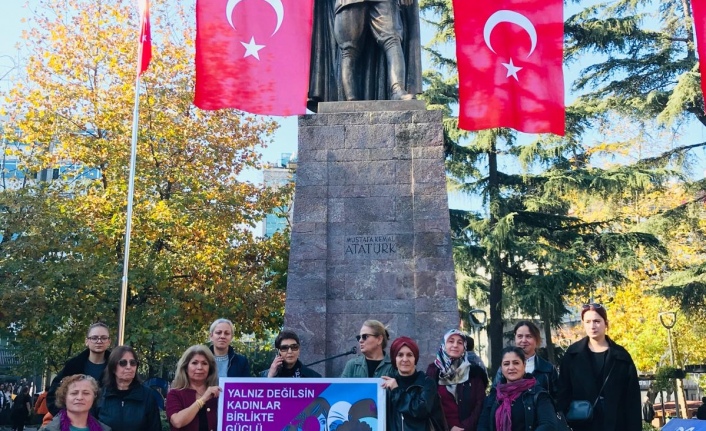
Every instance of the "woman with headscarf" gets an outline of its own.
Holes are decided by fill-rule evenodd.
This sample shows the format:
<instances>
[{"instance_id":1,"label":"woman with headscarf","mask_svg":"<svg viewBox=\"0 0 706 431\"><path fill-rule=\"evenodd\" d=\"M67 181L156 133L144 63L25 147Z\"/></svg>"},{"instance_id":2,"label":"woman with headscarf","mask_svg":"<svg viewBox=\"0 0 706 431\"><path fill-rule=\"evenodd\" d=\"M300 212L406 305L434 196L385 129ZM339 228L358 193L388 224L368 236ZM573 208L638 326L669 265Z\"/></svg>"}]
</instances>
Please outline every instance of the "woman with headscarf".
<instances>
[{"instance_id":1,"label":"woman with headscarf","mask_svg":"<svg viewBox=\"0 0 706 431\"><path fill-rule=\"evenodd\" d=\"M548 393L531 374L526 374L526 359L521 348L514 346L504 348L501 354L501 370L502 376L500 382L492 388L485 402L478 426L477 431L555 431L557 427L557 417L551 398Z\"/></svg>"},{"instance_id":2,"label":"woman with headscarf","mask_svg":"<svg viewBox=\"0 0 706 431\"><path fill-rule=\"evenodd\" d=\"M438 392L444 416L450 431L468 431L475 430L481 413L488 381L485 371L479 366L468 361L466 353L468 336L460 330L452 329L445 334L434 363L428 366L426 374L438 383Z\"/></svg>"},{"instance_id":3,"label":"woman with headscarf","mask_svg":"<svg viewBox=\"0 0 706 431\"><path fill-rule=\"evenodd\" d=\"M417 371L416 367L419 357L419 347L411 338L402 336L394 340L390 349L393 367L392 376L382 376L383 382L382 387L387 390L387 431L426 431L446 429L441 411L435 382L421 371Z\"/></svg>"}]
</instances>

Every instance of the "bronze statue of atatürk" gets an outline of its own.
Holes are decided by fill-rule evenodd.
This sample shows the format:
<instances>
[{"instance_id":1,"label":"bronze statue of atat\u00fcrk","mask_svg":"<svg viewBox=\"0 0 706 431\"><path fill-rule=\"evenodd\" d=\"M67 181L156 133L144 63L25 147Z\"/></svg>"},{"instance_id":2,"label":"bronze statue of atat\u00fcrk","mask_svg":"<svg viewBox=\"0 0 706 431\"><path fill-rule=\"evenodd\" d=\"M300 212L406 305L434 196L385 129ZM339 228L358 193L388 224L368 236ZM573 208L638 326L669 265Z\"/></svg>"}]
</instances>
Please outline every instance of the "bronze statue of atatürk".
<instances>
[{"instance_id":1,"label":"bronze statue of atat\u00fcrk","mask_svg":"<svg viewBox=\"0 0 706 431\"><path fill-rule=\"evenodd\" d=\"M314 22L309 97L309 108L316 112L316 103L323 101L364 100L408 100L421 92L421 54L418 0L315 0Z\"/></svg>"}]
</instances>

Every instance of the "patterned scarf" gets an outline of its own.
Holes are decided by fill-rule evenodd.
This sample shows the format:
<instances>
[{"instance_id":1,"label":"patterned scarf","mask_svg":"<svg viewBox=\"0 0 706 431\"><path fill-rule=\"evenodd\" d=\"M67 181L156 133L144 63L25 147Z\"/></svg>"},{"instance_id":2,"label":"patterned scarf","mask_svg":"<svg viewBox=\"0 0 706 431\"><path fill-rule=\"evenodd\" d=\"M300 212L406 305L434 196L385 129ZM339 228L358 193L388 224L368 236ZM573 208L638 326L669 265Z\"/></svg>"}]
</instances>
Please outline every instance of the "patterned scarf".
<instances>
[{"instance_id":1,"label":"patterned scarf","mask_svg":"<svg viewBox=\"0 0 706 431\"><path fill-rule=\"evenodd\" d=\"M440 370L439 377L440 375L440 384L452 384L459 383L455 377L460 366L464 362L466 362L465 342L464 345L464 350L460 358L455 361L449 356L445 349L445 343L451 335L460 335L465 340L465 335L463 332L456 329L452 329L445 334L442 342L437 354L434 362L436 367ZM442 379L451 383L441 383Z\"/></svg>"},{"instance_id":2,"label":"patterned scarf","mask_svg":"<svg viewBox=\"0 0 706 431\"><path fill-rule=\"evenodd\" d=\"M70 431L71 422L66 410L62 409L58 414L60 415L60 431ZM95 418L89 414L87 420L88 427L89 431L102 431L103 429L99 422Z\"/></svg>"},{"instance_id":3,"label":"patterned scarf","mask_svg":"<svg viewBox=\"0 0 706 431\"><path fill-rule=\"evenodd\" d=\"M511 431L512 427L511 414L512 403L524 392L535 386L536 382L536 378L525 378L513 382L505 383L498 383L496 390L496 398L499 404L495 414L496 428L497 431Z\"/></svg>"}]
</instances>

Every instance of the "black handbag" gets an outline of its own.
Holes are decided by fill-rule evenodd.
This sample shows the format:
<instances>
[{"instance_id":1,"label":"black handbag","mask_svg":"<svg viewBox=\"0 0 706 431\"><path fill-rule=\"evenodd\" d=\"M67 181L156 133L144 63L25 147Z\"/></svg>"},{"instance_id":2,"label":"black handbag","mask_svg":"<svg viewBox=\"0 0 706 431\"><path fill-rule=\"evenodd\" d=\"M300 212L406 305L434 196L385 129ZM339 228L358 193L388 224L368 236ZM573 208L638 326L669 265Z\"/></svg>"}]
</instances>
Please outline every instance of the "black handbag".
<instances>
[{"instance_id":1,"label":"black handbag","mask_svg":"<svg viewBox=\"0 0 706 431\"><path fill-rule=\"evenodd\" d=\"M566 414L566 420L570 423L581 423L590 422L593 418L593 411L609 378L615 364L614 362L609 372L600 389L596 400L592 403L586 400L575 400L570 402L568 410Z\"/></svg>"},{"instance_id":2,"label":"black handbag","mask_svg":"<svg viewBox=\"0 0 706 431\"><path fill-rule=\"evenodd\" d=\"M566 418L568 422L590 422L593 418L593 408L596 403L592 404L586 400L578 400L574 401L570 401L569 408L566 414Z\"/></svg>"}]
</instances>

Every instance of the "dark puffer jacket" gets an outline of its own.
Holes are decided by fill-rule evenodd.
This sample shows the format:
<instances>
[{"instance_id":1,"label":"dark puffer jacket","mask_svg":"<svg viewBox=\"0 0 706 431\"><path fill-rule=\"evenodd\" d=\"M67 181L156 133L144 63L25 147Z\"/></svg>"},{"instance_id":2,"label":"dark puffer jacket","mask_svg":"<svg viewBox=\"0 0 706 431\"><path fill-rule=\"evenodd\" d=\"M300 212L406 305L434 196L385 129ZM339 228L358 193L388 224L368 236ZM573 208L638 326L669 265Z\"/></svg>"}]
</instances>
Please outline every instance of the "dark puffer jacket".
<instances>
[{"instance_id":1,"label":"dark puffer jacket","mask_svg":"<svg viewBox=\"0 0 706 431\"><path fill-rule=\"evenodd\" d=\"M320 378L321 376L319 373L309 368L304 366L299 359L290 370L282 366L274 377L279 378ZM260 373L260 377L268 377L269 369L266 369Z\"/></svg>"},{"instance_id":2,"label":"dark puffer jacket","mask_svg":"<svg viewBox=\"0 0 706 431\"><path fill-rule=\"evenodd\" d=\"M130 387L129 393L121 399L114 387L106 387L98 404L97 412L98 418L101 422L111 427L112 431L161 431L162 425L160 418L159 409L153 390L140 384L136 384Z\"/></svg>"},{"instance_id":3,"label":"dark puffer jacket","mask_svg":"<svg viewBox=\"0 0 706 431\"><path fill-rule=\"evenodd\" d=\"M445 430L446 427L439 401L436 382L419 370L413 376L400 376L396 370L391 377L397 379L398 387L392 390L387 390L387 431L430 431L433 425L433 430Z\"/></svg>"}]
</instances>

